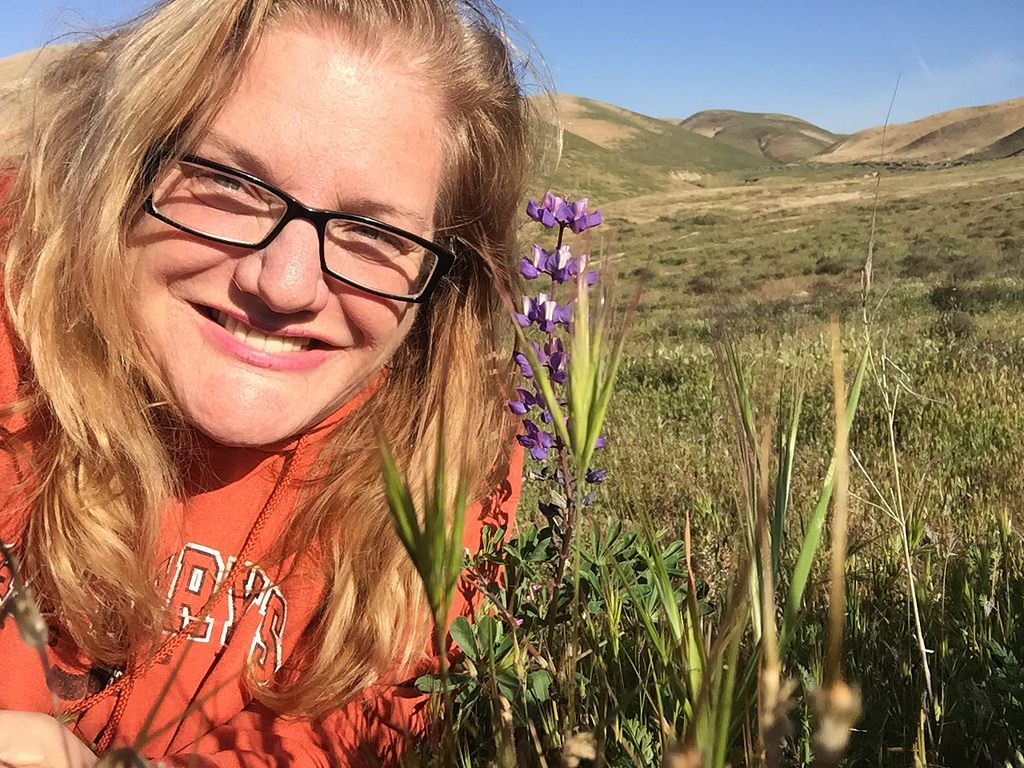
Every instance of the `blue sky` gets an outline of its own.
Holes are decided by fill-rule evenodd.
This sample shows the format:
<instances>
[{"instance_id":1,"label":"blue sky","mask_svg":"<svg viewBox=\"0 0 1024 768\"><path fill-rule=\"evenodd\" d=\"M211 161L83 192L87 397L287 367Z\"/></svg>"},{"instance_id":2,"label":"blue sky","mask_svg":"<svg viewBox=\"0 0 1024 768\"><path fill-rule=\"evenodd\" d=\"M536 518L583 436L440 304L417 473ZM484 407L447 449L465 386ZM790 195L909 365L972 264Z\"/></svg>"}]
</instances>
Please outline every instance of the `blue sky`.
<instances>
[{"instance_id":1,"label":"blue sky","mask_svg":"<svg viewBox=\"0 0 1024 768\"><path fill-rule=\"evenodd\" d=\"M702 109L719 108L790 113L840 133L882 124L898 76L900 80L892 122L903 122L942 110L1024 96L1024 0L820 0L813 2L791 0L702 2L698 0L593 0L583 3L547 3L536 0L504 0L503 5L536 42L560 91L591 97L657 117L685 117ZM34 47L70 29L88 29L123 18L147 4L144 0L31 0L6 8L0 33L0 57Z\"/></svg>"}]
</instances>

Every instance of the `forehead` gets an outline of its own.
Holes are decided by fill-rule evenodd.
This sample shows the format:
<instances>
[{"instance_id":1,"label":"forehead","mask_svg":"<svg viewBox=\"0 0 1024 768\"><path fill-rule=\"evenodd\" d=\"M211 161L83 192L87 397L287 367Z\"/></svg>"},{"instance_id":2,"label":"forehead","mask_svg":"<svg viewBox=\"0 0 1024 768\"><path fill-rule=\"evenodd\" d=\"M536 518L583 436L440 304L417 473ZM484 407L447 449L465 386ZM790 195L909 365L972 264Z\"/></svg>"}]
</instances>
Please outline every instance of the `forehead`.
<instances>
[{"instance_id":1,"label":"forehead","mask_svg":"<svg viewBox=\"0 0 1024 768\"><path fill-rule=\"evenodd\" d=\"M327 208L343 207L348 198L380 197L405 208L432 213L440 184L442 165L442 107L438 91L394 45L385 50L368 50L365 44L357 47L340 29L284 20L268 28L242 72L237 85L212 122L213 132L259 159L276 182L309 204Z\"/></svg>"}]
</instances>

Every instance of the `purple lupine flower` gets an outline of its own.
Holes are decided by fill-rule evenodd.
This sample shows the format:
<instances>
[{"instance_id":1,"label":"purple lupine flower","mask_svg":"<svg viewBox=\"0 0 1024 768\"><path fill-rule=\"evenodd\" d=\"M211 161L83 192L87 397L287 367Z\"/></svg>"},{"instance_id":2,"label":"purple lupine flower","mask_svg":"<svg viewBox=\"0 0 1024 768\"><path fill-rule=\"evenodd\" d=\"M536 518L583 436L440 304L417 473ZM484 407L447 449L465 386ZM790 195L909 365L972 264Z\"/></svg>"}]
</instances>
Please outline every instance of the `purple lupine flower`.
<instances>
[{"instance_id":1,"label":"purple lupine flower","mask_svg":"<svg viewBox=\"0 0 1024 768\"><path fill-rule=\"evenodd\" d=\"M574 233L579 234L585 230L599 225L602 221L602 214L600 210L588 213L589 198L581 198L574 202L570 202L548 191L540 204L533 200L528 201L526 212L530 218L540 223L547 228L552 228L557 225L570 228Z\"/></svg>"},{"instance_id":2,"label":"purple lupine flower","mask_svg":"<svg viewBox=\"0 0 1024 768\"><path fill-rule=\"evenodd\" d=\"M587 197L573 202L548 191L541 202L530 200L527 206L527 215L547 228L557 228L557 242L551 252L537 243L526 258L520 259L519 272L526 280L535 280L545 274L551 280L551 288L523 298L522 312L514 313L518 324L524 328L537 327L529 341L535 354L536 365L542 366L554 388L554 397L561 408L566 402L559 388L567 383L567 351L557 327L571 328L573 300L561 306L556 296L564 295L559 287L569 281L578 282L580 287L595 285L598 272L588 270L589 255L574 257L569 246L562 243L565 229L578 234L602 223L602 211L590 211ZM519 388L508 404L513 412L523 417L523 434L517 437L519 443L529 450L530 456L541 465L539 470L528 470L528 477L554 483L567 493L571 491L564 473L549 459L567 449L553 427L555 416L547 406L540 391L539 381L529 388ZM540 502L540 512L547 518L556 537L565 535L561 528L566 505ZM513 356L525 379L536 379L537 369L522 352ZM590 468L580 480L594 487L606 479L607 470ZM586 507L594 503L595 493L593 489L577 503ZM602 435L597 441L597 448L604 445L605 439ZM572 429L562 410L566 426Z\"/></svg>"},{"instance_id":3,"label":"purple lupine flower","mask_svg":"<svg viewBox=\"0 0 1024 768\"><path fill-rule=\"evenodd\" d=\"M523 423L526 429L526 434L517 436L518 442L524 447L530 449L530 453L531 457L538 461L544 461L547 457L548 451L554 444L554 439L551 434L541 429L531 420L524 420Z\"/></svg>"},{"instance_id":4,"label":"purple lupine flower","mask_svg":"<svg viewBox=\"0 0 1024 768\"><path fill-rule=\"evenodd\" d=\"M538 502L538 509L544 517L548 519L549 521L554 519L561 515L562 509L553 503L549 502Z\"/></svg>"},{"instance_id":5,"label":"purple lupine flower","mask_svg":"<svg viewBox=\"0 0 1024 768\"><path fill-rule=\"evenodd\" d=\"M532 367L526 355L520 352L514 352L513 357L514 361L519 365L521 374L525 379L532 379L534 375Z\"/></svg>"},{"instance_id":6,"label":"purple lupine flower","mask_svg":"<svg viewBox=\"0 0 1024 768\"><path fill-rule=\"evenodd\" d=\"M581 198L569 205L569 218L563 223L567 224L574 233L579 234L585 230L599 225L602 221L602 212L598 210L588 214L589 198Z\"/></svg>"},{"instance_id":7,"label":"purple lupine flower","mask_svg":"<svg viewBox=\"0 0 1024 768\"><path fill-rule=\"evenodd\" d=\"M530 326L534 320L533 316L536 312L535 305L535 300L529 297L523 297L523 312L513 312L514 316L518 324L523 328Z\"/></svg>"},{"instance_id":8,"label":"purple lupine flower","mask_svg":"<svg viewBox=\"0 0 1024 768\"><path fill-rule=\"evenodd\" d=\"M527 327L535 323L546 333L552 333L556 325L567 325L571 322L572 312L570 305L560 305L545 293L541 292L534 298L528 296L523 298L523 313L515 313L516 319L520 326Z\"/></svg>"},{"instance_id":9,"label":"purple lupine flower","mask_svg":"<svg viewBox=\"0 0 1024 768\"><path fill-rule=\"evenodd\" d=\"M542 397L538 394L523 388L517 388L517 392L519 396L519 400L510 400L508 403L510 410L517 415L524 415L534 407L543 403Z\"/></svg>"},{"instance_id":10,"label":"purple lupine flower","mask_svg":"<svg viewBox=\"0 0 1024 768\"><path fill-rule=\"evenodd\" d=\"M585 269L587 262L587 256L583 255L578 260L572 256L569 246L564 245L549 253L539 245L534 244L530 258L521 258L520 263L519 273L528 280L536 279L541 274L546 274L550 276L555 284L562 284L577 277L580 269ZM588 285L595 285L597 278L597 273L593 271L586 273L586 280Z\"/></svg>"},{"instance_id":11,"label":"purple lupine flower","mask_svg":"<svg viewBox=\"0 0 1024 768\"><path fill-rule=\"evenodd\" d=\"M533 245L532 259L523 258L520 262L520 274L525 278L531 280L536 278L546 269L547 257L547 252L538 245Z\"/></svg>"},{"instance_id":12,"label":"purple lupine flower","mask_svg":"<svg viewBox=\"0 0 1024 768\"><path fill-rule=\"evenodd\" d=\"M561 353L555 353L547 366L550 372L550 378L553 383L560 385L565 384L567 377L567 371L564 366L565 356Z\"/></svg>"},{"instance_id":13,"label":"purple lupine flower","mask_svg":"<svg viewBox=\"0 0 1024 768\"><path fill-rule=\"evenodd\" d=\"M528 216L532 219L540 223L547 228L553 228L559 223L556 217L556 211L561 213L566 204L563 199L548 192L540 204L533 200L528 201L526 211Z\"/></svg>"},{"instance_id":14,"label":"purple lupine flower","mask_svg":"<svg viewBox=\"0 0 1024 768\"><path fill-rule=\"evenodd\" d=\"M565 382L567 373L564 366L566 358L562 340L557 337L551 337L542 347L534 341L534 348L538 361L549 371L549 375L553 383L561 384Z\"/></svg>"},{"instance_id":15,"label":"purple lupine flower","mask_svg":"<svg viewBox=\"0 0 1024 768\"><path fill-rule=\"evenodd\" d=\"M522 313L515 313L515 318L521 327L528 327L535 323L543 327L548 296L542 292L535 298L528 296L523 296ZM545 329L546 333L551 331Z\"/></svg>"},{"instance_id":16,"label":"purple lupine flower","mask_svg":"<svg viewBox=\"0 0 1024 768\"><path fill-rule=\"evenodd\" d=\"M535 265L530 260L523 258L520 263L520 274L525 278L529 280L534 279L539 276L540 272Z\"/></svg>"},{"instance_id":17,"label":"purple lupine flower","mask_svg":"<svg viewBox=\"0 0 1024 768\"><path fill-rule=\"evenodd\" d=\"M577 272L577 265L576 260L572 258L570 250L568 246L562 246L552 253L547 255L544 271L551 276L555 283L561 284L570 279L574 278Z\"/></svg>"}]
</instances>

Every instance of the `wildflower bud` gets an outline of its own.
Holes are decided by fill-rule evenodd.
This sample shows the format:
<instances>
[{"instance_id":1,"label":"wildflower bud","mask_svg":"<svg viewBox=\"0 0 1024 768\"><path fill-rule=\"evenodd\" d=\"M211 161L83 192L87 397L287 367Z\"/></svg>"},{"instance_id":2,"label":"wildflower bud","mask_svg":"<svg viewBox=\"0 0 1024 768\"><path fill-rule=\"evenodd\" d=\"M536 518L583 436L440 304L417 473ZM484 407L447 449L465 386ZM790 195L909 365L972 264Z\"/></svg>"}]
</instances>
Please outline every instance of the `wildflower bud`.
<instances>
[{"instance_id":1,"label":"wildflower bud","mask_svg":"<svg viewBox=\"0 0 1024 768\"><path fill-rule=\"evenodd\" d=\"M811 696L813 706L818 718L818 727L812 738L812 746L815 756L821 765L837 765L842 757L848 745L851 730L859 718L861 711L860 692L841 681L828 687L817 688Z\"/></svg>"},{"instance_id":2,"label":"wildflower bud","mask_svg":"<svg viewBox=\"0 0 1024 768\"><path fill-rule=\"evenodd\" d=\"M666 768L704 768L705 763L702 755L699 749L694 745L685 745L677 743L668 747L665 754L664 764Z\"/></svg>"},{"instance_id":3,"label":"wildflower bud","mask_svg":"<svg viewBox=\"0 0 1024 768\"><path fill-rule=\"evenodd\" d=\"M592 733L582 732L571 735L564 743L562 751L562 763L567 768L577 768L583 760L594 761L597 757L597 741Z\"/></svg>"}]
</instances>

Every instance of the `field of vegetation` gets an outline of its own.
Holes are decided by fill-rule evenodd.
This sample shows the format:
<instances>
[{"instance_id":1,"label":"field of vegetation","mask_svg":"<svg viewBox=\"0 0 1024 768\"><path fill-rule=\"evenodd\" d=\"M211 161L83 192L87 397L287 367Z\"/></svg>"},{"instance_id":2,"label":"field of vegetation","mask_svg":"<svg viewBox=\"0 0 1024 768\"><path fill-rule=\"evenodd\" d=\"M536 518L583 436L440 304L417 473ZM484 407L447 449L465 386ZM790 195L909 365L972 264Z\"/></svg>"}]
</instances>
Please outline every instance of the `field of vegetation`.
<instances>
[{"instance_id":1,"label":"field of vegetation","mask_svg":"<svg viewBox=\"0 0 1024 768\"><path fill-rule=\"evenodd\" d=\"M630 520L646 513L680 533L683 514L691 513L697 570L710 584L730 580L740 526L730 420L708 338L723 331L734 339L750 378L760 425L770 429L784 388L800 381L805 391L781 561L782 580L791 566L831 456L834 435L826 320L829 312L840 313L850 366L870 349L869 365L851 435L852 450L846 652L850 677L861 685L864 711L851 740L849 764L922 765L1002 765L1024 747L1024 633L1015 621L1024 606L1021 539L1024 486L1024 226L1024 160L933 170L884 171L879 180L859 168L826 170L816 179L781 175L659 206L633 201L607 207L618 227L623 270L648 286L610 417L608 512ZM803 678L820 664L823 612L812 588L806 635L794 643L788 674ZM875 214L871 289L865 300L861 283ZM822 558L812 583L824 584L826 561ZM655 220L630 217L649 209Z\"/></svg>"},{"instance_id":2,"label":"field of vegetation","mask_svg":"<svg viewBox=\"0 0 1024 768\"><path fill-rule=\"evenodd\" d=\"M456 626L452 635L468 657L453 670L454 700L441 753L463 764L1024 766L1024 607L1024 440L1024 158L947 167L818 166L731 170L636 197L625 187L601 204L606 222L571 244L615 264L620 310L639 285L644 293L631 322L605 427L608 445L592 457L608 480L574 493L549 479L560 472L580 478L571 461L538 472L548 477L527 485L519 535L501 556L507 582L493 585L497 614L474 627ZM838 317L842 351L830 350L831 315ZM853 415L847 437L836 409ZM842 388L832 375L835 361L843 360Z\"/></svg>"}]
</instances>

